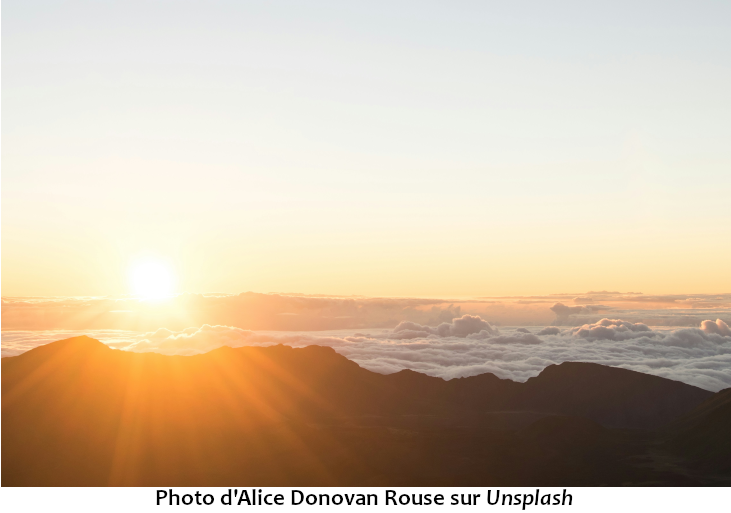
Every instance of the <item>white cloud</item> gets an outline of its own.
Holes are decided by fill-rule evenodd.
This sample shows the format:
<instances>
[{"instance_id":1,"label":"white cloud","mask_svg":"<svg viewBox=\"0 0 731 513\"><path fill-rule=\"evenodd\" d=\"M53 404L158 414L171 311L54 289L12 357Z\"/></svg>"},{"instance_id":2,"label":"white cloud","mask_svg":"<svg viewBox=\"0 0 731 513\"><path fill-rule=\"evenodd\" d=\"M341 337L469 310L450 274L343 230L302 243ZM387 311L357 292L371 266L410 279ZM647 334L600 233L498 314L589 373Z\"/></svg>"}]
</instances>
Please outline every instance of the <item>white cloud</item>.
<instances>
[{"instance_id":1,"label":"white cloud","mask_svg":"<svg viewBox=\"0 0 731 513\"><path fill-rule=\"evenodd\" d=\"M435 328L407 321L400 322L393 330L390 336L397 339L410 339L432 335L439 337L466 337L471 336L479 338L487 338L498 332L489 323L477 316L466 314L459 318L454 318L451 323L441 323Z\"/></svg>"},{"instance_id":2,"label":"white cloud","mask_svg":"<svg viewBox=\"0 0 731 513\"><path fill-rule=\"evenodd\" d=\"M565 331L564 334L591 340L624 340L646 336L657 336L647 325L640 323L632 323L617 319L609 319L605 318L595 323L572 328Z\"/></svg>"},{"instance_id":3,"label":"white cloud","mask_svg":"<svg viewBox=\"0 0 731 513\"><path fill-rule=\"evenodd\" d=\"M717 319L715 322L708 320L703 321L701 324L701 330L707 333L719 334L725 336L731 336L731 330L727 324L721 319Z\"/></svg>"}]
</instances>

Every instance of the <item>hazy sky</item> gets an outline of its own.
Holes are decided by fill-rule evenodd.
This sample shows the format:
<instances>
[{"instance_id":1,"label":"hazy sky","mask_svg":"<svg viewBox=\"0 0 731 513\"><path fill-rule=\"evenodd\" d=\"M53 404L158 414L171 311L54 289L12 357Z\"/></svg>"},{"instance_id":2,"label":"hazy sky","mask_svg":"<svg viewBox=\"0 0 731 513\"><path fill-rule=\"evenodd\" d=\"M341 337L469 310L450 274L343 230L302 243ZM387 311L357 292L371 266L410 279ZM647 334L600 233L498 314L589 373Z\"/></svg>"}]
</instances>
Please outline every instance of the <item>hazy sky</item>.
<instances>
[{"instance_id":1,"label":"hazy sky","mask_svg":"<svg viewBox=\"0 0 731 513\"><path fill-rule=\"evenodd\" d=\"M128 293L128 268L139 259L157 259L172 267L180 291L211 292L261 291L408 296L461 296L602 290L716 293L731 289L731 2L359 2L135 2L7 1L2 8L2 295L104 295Z\"/></svg>"}]
</instances>

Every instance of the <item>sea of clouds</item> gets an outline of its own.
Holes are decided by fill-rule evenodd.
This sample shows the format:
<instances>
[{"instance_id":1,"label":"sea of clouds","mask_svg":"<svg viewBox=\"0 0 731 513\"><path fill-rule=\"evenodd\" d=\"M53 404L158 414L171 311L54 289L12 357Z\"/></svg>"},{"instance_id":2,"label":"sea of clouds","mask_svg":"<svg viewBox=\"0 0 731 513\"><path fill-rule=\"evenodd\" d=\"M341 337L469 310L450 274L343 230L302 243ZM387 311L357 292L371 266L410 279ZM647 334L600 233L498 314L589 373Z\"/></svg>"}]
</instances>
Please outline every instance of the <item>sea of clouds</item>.
<instances>
[{"instance_id":1,"label":"sea of clouds","mask_svg":"<svg viewBox=\"0 0 731 513\"><path fill-rule=\"evenodd\" d=\"M406 320L392 329L367 331L339 330L312 332L255 331L224 325L207 325L175 331L164 328L144 333L120 330L76 331L61 330L37 331L4 331L2 336L3 356L19 354L35 346L76 335L87 334L115 348L128 351L183 355L201 354L220 347L263 346L282 344L298 347L313 345L328 346L367 369L381 373L390 373L408 369L447 379L489 373L519 382L539 374L548 365L569 361L592 362L634 370L680 381L713 391L731 387L731 330L723 320L705 320L697 327L675 329L668 327L650 327L645 324L608 318L578 326L564 327L496 327L476 315L467 314L432 327Z\"/></svg>"}]
</instances>

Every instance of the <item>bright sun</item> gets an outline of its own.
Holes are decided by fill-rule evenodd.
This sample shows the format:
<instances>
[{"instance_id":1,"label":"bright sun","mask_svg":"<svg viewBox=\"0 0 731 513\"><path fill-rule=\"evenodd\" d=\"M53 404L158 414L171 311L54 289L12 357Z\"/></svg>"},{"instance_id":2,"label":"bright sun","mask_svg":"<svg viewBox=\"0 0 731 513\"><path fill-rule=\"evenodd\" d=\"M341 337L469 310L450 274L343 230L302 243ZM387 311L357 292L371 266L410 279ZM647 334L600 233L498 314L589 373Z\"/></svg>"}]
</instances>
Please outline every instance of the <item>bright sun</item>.
<instances>
[{"instance_id":1,"label":"bright sun","mask_svg":"<svg viewBox=\"0 0 731 513\"><path fill-rule=\"evenodd\" d=\"M152 261L148 261L135 264L132 268L130 274L132 290L134 295L148 299L156 299L168 296L173 293L173 277L172 273L168 267L160 262Z\"/></svg>"}]
</instances>

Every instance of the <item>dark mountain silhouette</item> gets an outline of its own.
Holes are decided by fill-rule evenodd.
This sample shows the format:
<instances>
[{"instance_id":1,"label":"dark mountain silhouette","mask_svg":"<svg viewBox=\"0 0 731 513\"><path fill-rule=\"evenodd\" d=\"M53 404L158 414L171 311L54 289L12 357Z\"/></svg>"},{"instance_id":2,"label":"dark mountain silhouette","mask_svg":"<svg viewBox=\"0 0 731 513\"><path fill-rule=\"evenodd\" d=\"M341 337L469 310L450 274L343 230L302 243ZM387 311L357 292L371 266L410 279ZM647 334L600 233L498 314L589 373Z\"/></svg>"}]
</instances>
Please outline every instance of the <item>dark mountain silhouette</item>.
<instances>
[{"instance_id":1,"label":"dark mountain silhouette","mask_svg":"<svg viewBox=\"0 0 731 513\"><path fill-rule=\"evenodd\" d=\"M721 474L731 473L731 388L718 392L691 412L674 422L668 429L671 435L667 445L676 454L680 456L694 467L703 471Z\"/></svg>"},{"instance_id":2,"label":"dark mountain silhouette","mask_svg":"<svg viewBox=\"0 0 731 513\"><path fill-rule=\"evenodd\" d=\"M81 485L215 486L314 485L396 485L713 484L726 478L716 466L707 481L701 467L676 470L641 463L651 446L673 455L694 450L702 460L705 449L693 440L728 426L728 400L690 385L631 371L585 363L567 363L548 367L537 377L521 384L489 374L447 381L408 370L387 376L367 371L329 348L316 346L296 349L287 346L222 348L197 356L167 356L116 351L87 336L59 341L2 361L2 485L48 486ZM660 443L652 430L675 420L678 427Z\"/></svg>"},{"instance_id":3,"label":"dark mountain silhouette","mask_svg":"<svg viewBox=\"0 0 731 513\"><path fill-rule=\"evenodd\" d=\"M591 363L566 362L548 367L538 376L530 379L524 385L520 403L523 408L539 411L558 412L566 414L587 417L607 427L655 429L667 424L695 407L712 396L711 392L680 382L638 372Z\"/></svg>"}]
</instances>

